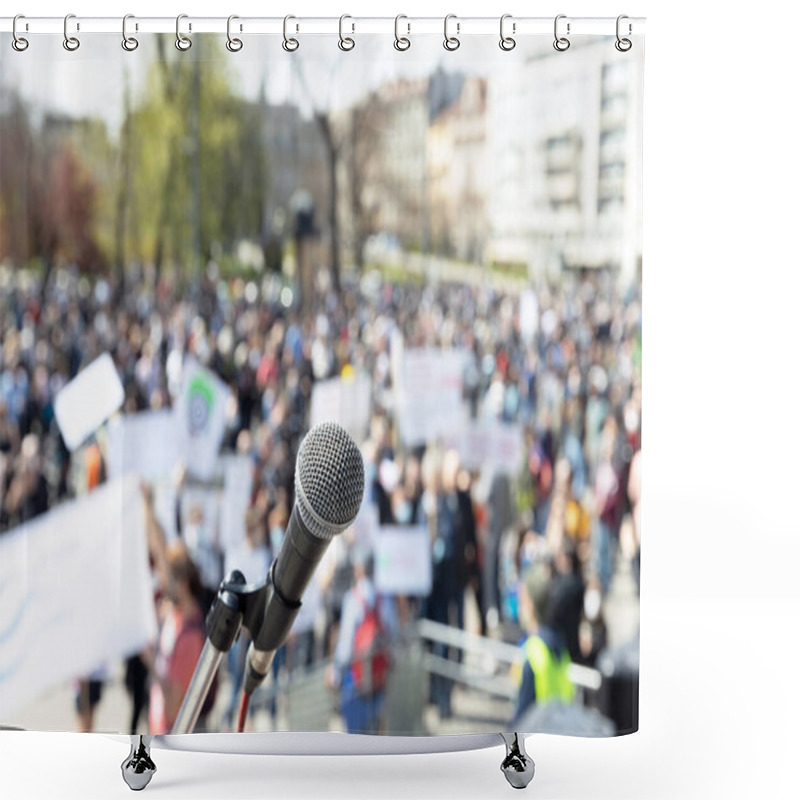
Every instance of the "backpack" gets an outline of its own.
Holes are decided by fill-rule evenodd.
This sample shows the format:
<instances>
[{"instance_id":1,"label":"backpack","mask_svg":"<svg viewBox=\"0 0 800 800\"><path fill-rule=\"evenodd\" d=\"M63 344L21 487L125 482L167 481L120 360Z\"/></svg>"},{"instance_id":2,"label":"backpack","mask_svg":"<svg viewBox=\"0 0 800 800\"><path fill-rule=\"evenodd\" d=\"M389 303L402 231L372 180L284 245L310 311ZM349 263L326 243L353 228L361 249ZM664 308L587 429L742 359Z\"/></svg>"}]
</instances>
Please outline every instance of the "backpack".
<instances>
[{"instance_id":1,"label":"backpack","mask_svg":"<svg viewBox=\"0 0 800 800\"><path fill-rule=\"evenodd\" d=\"M365 599L357 589L353 592L361 605L364 613L361 621L355 630L353 653L352 674L355 687L359 692L366 693L382 690L385 686L389 668L389 656L384 648L385 630L381 622L377 600L373 608L368 607Z\"/></svg>"}]
</instances>

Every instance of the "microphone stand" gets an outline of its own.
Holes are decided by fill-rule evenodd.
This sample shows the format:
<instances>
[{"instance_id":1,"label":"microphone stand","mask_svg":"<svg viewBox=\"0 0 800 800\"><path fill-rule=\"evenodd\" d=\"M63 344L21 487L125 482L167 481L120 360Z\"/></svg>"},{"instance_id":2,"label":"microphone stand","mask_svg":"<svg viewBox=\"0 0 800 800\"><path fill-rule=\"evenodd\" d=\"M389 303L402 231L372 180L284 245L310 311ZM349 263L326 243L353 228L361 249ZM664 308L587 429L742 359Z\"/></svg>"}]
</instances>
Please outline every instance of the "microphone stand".
<instances>
[{"instance_id":1,"label":"microphone stand","mask_svg":"<svg viewBox=\"0 0 800 800\"><path fill-rule=\"evenodd\" d=\"M217 595L205 621L206 641L170 734L185 734L193 731L224 654L230 650L243 627L254 638L261 627L267 602L273 591L272 576L275 562L265 580L257 584L246 584L244 575L237 570L232 571L221 583Z\"/></svg>"}]
</instances>

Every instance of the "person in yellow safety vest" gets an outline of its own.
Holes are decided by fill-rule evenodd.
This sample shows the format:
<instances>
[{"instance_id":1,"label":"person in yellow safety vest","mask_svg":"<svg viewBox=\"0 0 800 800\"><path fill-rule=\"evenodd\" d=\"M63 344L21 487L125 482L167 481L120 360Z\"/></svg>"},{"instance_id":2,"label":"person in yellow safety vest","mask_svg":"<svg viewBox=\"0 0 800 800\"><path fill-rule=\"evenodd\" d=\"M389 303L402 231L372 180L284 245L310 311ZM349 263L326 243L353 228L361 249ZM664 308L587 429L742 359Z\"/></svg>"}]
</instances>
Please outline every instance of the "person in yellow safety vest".
<instances>
[{"instance_id":1,"label":"person in yellow safety vest","mask_svg":"<svg viewBox=\"0 0 800 800\"><path fill-rule=\"evenodd\" d=\"M567 703L573 699L574 687L568 676L568 669L571 661L563 634L546 625L552 578L550 566L538 561L525 574L521 582L519 602L520 620L528 636L520 643L524 656L522 664L516 665L512 672L519 688L513 722L517 720L534 704L543 704L556 701Z\"/></svg>"}]
</instances>

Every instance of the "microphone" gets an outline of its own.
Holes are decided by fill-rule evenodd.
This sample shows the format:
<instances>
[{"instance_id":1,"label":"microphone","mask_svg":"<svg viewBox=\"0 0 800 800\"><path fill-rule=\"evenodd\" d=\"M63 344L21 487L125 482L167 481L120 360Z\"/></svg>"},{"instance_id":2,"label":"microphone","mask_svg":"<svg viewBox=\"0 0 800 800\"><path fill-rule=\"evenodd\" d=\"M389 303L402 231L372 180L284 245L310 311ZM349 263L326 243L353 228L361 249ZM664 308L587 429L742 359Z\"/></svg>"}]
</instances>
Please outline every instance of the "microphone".
<instances>
[{"instance_id":1,"label":"microphone","mask_svg":"<svg viewBox=\"0 0 800 800\"><path fill-rule=\"evenodd\" d=\"M248 653L243 691L249 697L268 674L276 651L285 641L301 605L301 598L317 566L333 538L352 524L358 513L363 499L365 483L363 458L357 444L340 425L334 422L324 422L313 427L301 442L295 467L295 501L280 552L270 568L267 594L260 620L254 620L250 627L253 637Z\"/></svg>"}]
</instances>

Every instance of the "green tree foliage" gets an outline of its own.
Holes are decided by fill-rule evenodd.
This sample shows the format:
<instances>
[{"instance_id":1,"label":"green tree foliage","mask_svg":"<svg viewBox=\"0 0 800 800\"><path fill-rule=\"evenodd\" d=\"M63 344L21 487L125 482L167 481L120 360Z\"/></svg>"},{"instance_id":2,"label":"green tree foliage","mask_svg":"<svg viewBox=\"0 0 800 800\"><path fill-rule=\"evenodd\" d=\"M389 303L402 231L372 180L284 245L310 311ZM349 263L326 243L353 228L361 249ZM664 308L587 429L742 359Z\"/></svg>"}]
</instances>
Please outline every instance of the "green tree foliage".
<instances>
[{"instance_id":1,"label":"green tree foliage","mask_svg":"<svg viewBox=\"0 0 800 800\"><path fill-rule=\"evenodd\" d=\"M236 96L231 87L231 78L221 45L211 38L198 38L191 50L181 53L172 48L168 37L159 38L159 58L151 65L142 99L130 112L131 198L127 231L129 245L126 250L159 266L166 257L182 265L204 263L217 247L229 251L241 237L261 239L264 187L267 177L259 107Z\"/></svg>"},{"instance_id":2,"label":"green tree foliage","mask_svg":"<svg viewBox=\"0 0 800 800\"><path fill-rule=\"evenodd\" d=\"M47 277L52 266L68 262L89 270L105 269L112 262L121 275L129 259L178 264L182 270L203 265L214 252L232 252L243 237L261 242L268 175L263 132L263 107L244 99L234 90L229 57L217 37L196 37L190 51L178 53L168 36L160 36L141 96L132 97L126 81L122 124L115 140L109 137L104 121L48 114L36 125L23 99L11 92L0 98L0 256L22 267L41 260Z\"/></svg>"}]
</instances>

